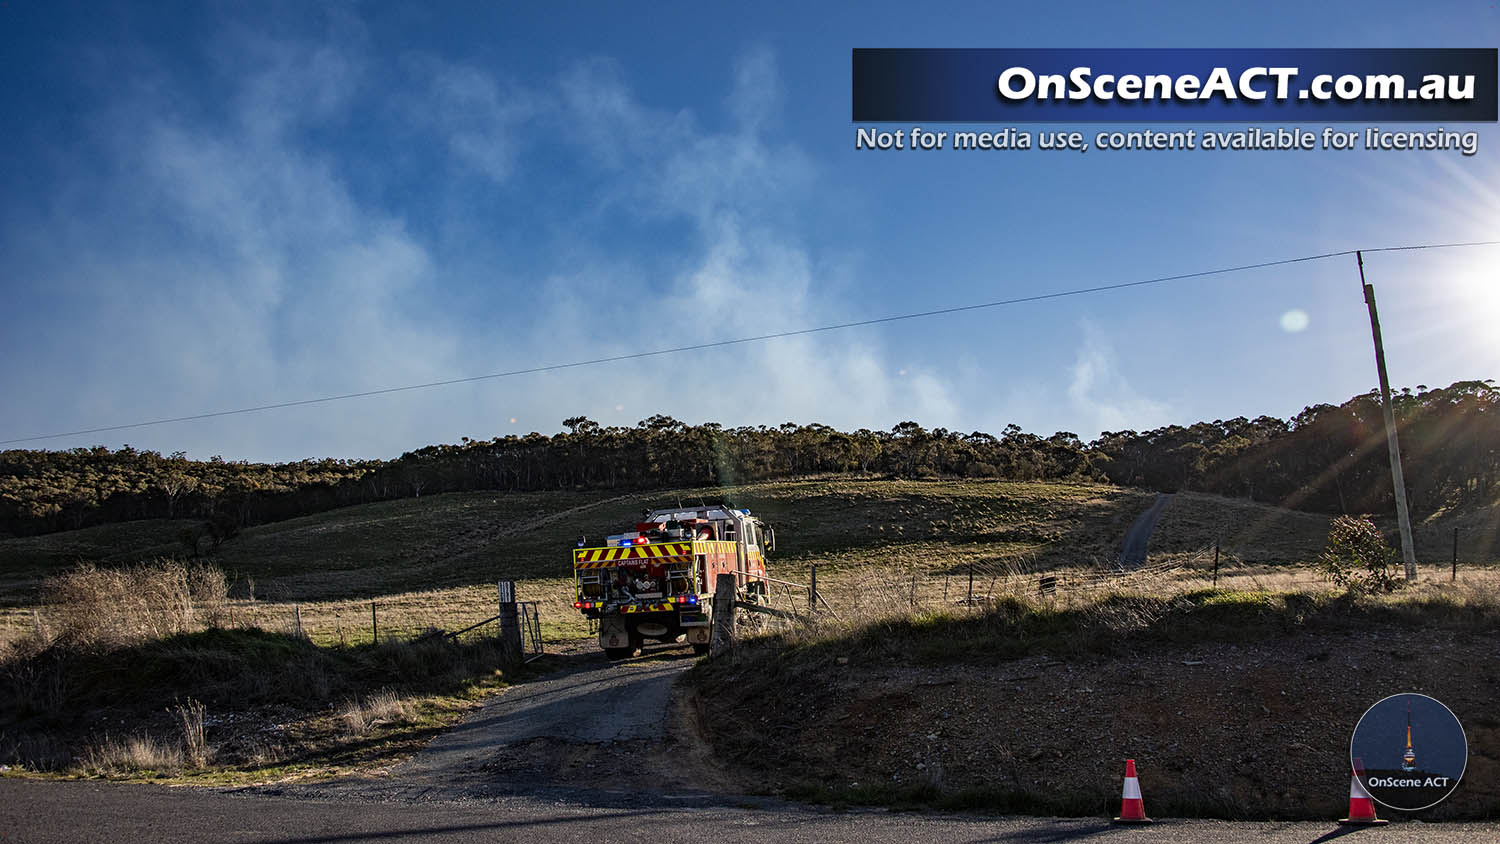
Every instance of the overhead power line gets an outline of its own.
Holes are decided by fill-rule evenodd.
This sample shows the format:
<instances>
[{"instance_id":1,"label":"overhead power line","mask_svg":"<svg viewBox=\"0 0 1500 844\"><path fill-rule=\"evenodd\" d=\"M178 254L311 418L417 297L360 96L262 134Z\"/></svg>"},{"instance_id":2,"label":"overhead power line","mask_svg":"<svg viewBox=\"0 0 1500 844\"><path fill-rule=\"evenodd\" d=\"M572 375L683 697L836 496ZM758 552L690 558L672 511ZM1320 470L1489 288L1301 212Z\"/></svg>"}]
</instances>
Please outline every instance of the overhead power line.
<instances>
[{"instance_id":1,"label":"overhead power line","mask_svg":"<svg viewBox=\"0 0 1500 844\"><path fill-rule=\"evenodd\" d=\"M590 359L430 382L138 422L1 440L1 445L117 431L245 414L533 374L683 353L841 330L1098 293L1309 262L1353 255L1357 252L1370 253L1459 248L1500 245L1500 240L1379 247L1360 250L1352 249L1076 289L820 326Z\"/></svg>"}]
</instances>

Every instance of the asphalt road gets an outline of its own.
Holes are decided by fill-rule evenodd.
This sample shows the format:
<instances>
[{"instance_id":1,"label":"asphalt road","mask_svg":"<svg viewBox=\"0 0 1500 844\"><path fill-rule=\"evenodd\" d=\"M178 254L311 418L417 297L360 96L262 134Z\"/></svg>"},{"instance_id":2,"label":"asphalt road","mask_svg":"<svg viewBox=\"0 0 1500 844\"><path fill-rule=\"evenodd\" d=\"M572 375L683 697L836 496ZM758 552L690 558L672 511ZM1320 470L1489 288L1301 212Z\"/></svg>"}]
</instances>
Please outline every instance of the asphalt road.
<instances>
[{"instance_id":1,"label":"asphalt road","mask_svg":"<svg viewBox=\"0 0 1500 844\"><path fill-rule=\"evenodd\" d=\"M680 673L694 664L689 650L683 647L659 647L636 659L610 664L597 648L559 657L562 667L551 675L506 690L449 732L433 741L429 747L395 772L398 779L431 783L458 780L497 761L497 755L536 739L591 745L632 741L652 741L663 737L672 684Z\"/></svg>"},{"instance_id":2,"label":"asphalt road","mask_svg":"<svg viewBox=\"0 0 1500 844\"><path fill-rule=\"evenodd\" d=\"M1137 842L1265 842L1269 844L1314 844L1339 838L1361 843L1469 844L1500 839L1500 824L1402 824L1349 830L1332 823L1232 823L1205 821L1161 821L1148 827L1113 827L1105 820L997 818L874 812L840 813L742 801L740 805L677 807L661 796L627 808L518 796L471 801L383 802L284 798L187 788L0 780L0 842L39 844L173 844L177 842L260 842L264 844L340 844L347 842L398 842L402 844L514 841L541 842L785 842L789 844L848 841L866 844L911 844L915 842L1047 842L1080 841Z\"/></svg>"},{"instance_id":3,"label":"asphalt road","mask_svg":"<svg viewBox=\"0 0 1500 844\"><path fill-rule=\"evenodd\" d=\"M1333 823L1236 823L1164 820L1148 827L1112 827L1107 820L968 816L871 811L839 812L675 784L667 777L631 779L630 772L670 763L690 749L665 741L663 716L673 679L693 661L680 649L666 650L620 664L609 664L597 652L566 655L557 673L498 695L460 726L388 776L301 785L228 789L0 779L0 843L151 844L178 842L276 842L284 844L475 842L789 842L857 841L866 844L923 842L1253 842L1312 844L1350 836L1349 841L1467 843L1500 840L1500 824L1394 824L1379 828L1341 828ZM594 778L584 769L605 768L607 759L626 760L609 778ZM568 779L569 765L585 773L583 779ZM541 767L506 764L520 757Z\"/></svg>"}]
</instances>

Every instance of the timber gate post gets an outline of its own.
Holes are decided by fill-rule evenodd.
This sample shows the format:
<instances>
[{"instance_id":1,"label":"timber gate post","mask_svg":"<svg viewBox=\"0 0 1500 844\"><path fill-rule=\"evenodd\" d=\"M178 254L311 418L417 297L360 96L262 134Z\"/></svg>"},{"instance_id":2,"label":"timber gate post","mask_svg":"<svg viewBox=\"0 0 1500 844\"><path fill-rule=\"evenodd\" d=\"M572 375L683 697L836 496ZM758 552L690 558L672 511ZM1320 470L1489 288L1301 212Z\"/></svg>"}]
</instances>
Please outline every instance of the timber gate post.
<instances>
[{"instance_id":1,"label":"timber gate post","mask_svg":"<svg viewBox=\"0 0 1500 844\"><path fill-rule=\"evenodd\" d=\"M499 581L497 589L498 595L498 607L502 662L509 667L517 667L523 663L523 652L522 639L514 581Z\"/></svg>"},{"instance_id":2,"label":"timber gate post","mask_svg":"<svg viewBox=\"0 0 1500 844\"><path fill-rule=\"evenodd\" d=\"M726 651L733 646L734 632L735 604L737 577L730 573L721 573L716 578L712 612L712 628L711 653L717 655Z\"/></svg>"}]
</instances>

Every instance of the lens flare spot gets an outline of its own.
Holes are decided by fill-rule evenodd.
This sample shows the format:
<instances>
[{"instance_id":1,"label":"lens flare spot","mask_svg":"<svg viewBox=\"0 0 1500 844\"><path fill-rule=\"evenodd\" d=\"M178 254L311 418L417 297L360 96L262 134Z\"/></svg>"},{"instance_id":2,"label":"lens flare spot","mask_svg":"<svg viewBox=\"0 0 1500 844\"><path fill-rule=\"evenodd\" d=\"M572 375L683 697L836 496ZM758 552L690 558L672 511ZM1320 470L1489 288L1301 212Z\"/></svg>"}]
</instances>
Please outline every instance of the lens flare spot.
<instances>
[{"instance_id":1,"label":"lens flare spot","mask_svg":"<svg viewBox=\"0 0 1500 844\"><path fill-rule=\"evenodd\" d=\"M1280 324L1283 330L1289 333L1297 333L1305 330L1309 324L1309 315L1301 309L1292 309L1283 314L1280 319Z\"/></svg>"}]
</instances>

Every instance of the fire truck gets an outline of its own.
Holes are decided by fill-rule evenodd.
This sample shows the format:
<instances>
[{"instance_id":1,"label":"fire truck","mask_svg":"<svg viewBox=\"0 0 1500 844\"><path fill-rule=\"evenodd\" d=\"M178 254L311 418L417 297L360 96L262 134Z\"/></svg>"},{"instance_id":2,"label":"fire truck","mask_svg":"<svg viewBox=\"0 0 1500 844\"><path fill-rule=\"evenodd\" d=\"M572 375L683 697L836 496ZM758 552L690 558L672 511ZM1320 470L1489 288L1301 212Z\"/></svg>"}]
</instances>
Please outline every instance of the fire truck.
<instances>
[{"instance_id":1,"label":"fire truck","mask_svg":"<svg viewBox=\"0 0 1500 844\"><path fill-rule=\"evenodd\" d=\"M610 659L623 659L636 653L647 639L671 644L683 637L699 655L709 652L713 595L718 575L728 573L736 576L736 600L760 602L766 595L765 553L774 551L774 531L749 511L718 504L648 510L632 530L607 537L603 545L590 547L581 539L573 552L576 599L573 606L598 624L599 644Z\"/></svg>"}]
</instances>

